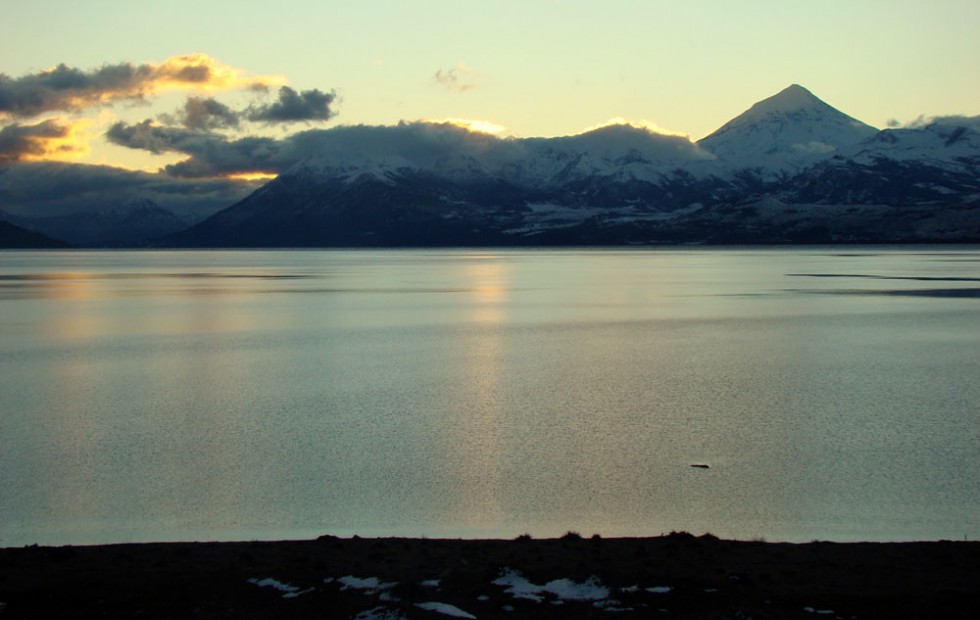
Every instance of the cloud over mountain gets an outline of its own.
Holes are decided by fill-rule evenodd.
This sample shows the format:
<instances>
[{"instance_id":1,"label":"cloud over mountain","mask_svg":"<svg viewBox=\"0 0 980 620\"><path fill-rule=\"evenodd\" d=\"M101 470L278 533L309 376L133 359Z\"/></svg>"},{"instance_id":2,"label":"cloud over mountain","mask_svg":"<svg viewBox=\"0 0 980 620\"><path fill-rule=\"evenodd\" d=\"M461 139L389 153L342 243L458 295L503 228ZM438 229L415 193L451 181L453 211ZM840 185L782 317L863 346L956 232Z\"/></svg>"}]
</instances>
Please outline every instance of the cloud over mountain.
<instances>
[{"instance_id":1,"label":"cloud over mountain","mask_svg":"<svg viewBox=\"0 0 980 620\"><path fill-rule=\"evenodd\" d=\"M0 168L0 202L5 210L22 215L49 216L114 205L136 198L150 199L185 217L196 219L241 199L257 186L257 182L226 179L180 179L165 175L104 166L41 161L21 163Z\"/></svg>"},{"instance_id":2,"label":"cloud over mountain","mask_svg":"<svg viewBox=\"0 0 980 620\"><path fill-rule=\"evenodd\" d=\"M676 163L709 160L713 158L686 137L656 133L647 128L623 124L609 125L575 136L547 139L502 138L452 123L440 122L404 122L391 126L349 126L301 131L282 138L258 137L231 138L216 132L161 125L148 120L135 124L116 123L107 133L107 138L115 144L158 154L172 152L186 154L187 159L165 167L164 171L173 176L199 178L259 172L277 174L303 161L314 160L330 166L369 166L435 168L453 161L467 161L469 166L491 171L517 165L540 150L555 149L609 159L640 158L648 162Z\"/></svg>"},{"instance_id":3,"label":"cloud over mountain","mask_svg":"<svg viewBox=\"0 0 980 620\"><path fill-rule=\"evenodd\" d=\"M282 138L248 137L233 139L220 133L160 125L150 120L135 124L115 123L106 134L108 140L118 145L159 154L170 152L183 153L189 158L165 167L164 171L173 176L193 178L209 177L258 172L276 174L302 161L316 158L343 161L384 160L426 165L438 159L456 156L486 156L492 151L502 152L517 147L517 142L503 140L450 124L414 123L401 123L395 126L345 126L324 130L306 130Z\"/></svg>"}]
</instances>

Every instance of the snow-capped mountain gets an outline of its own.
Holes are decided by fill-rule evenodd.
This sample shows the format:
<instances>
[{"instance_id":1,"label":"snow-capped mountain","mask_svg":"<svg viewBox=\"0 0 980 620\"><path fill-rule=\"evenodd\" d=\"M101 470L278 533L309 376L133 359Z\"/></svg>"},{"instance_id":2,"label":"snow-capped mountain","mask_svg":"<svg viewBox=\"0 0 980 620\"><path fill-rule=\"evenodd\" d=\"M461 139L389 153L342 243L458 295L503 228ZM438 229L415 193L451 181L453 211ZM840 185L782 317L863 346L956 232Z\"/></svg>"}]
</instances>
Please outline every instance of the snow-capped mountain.
<instances>
[{"instance_id":1,"label":"snow-capped mountain","mask_svg":"<svg viewBox=\"0 0 980 620\"><path fill-rule=\"evenodd\" d=\"M949 117L937 119L918 128L885 129L869 139L842 150L842 154L848 158L860 163L868 163L874 160L883 158L898 161L919 161L936 165L957 166L966 161L980 159L980 118L974 119Z\"/></svg>"},{"instance_id":2,"label":"snow-capped mountain","mask_svg":"<svg viewBox=\"0 0 980 620\"><path fill-rule=\"evenodd\" d=\"M980 142L973 119L946 119L916 128L877 130L831 107L801 86L793 85L755 105L700 142L628 125L610 125L575 136L530 139L500 138L447 124L404 123L394 127L343 127L321 134L315 154L235 205L166 240L164 244L201 246L519 245L708 242L960 241L980 239Z\"/></svg>"},{"instance_id":3,"label":"snow-capped mountain","mask_svg":"<svg viewBox=\"0 0 980 620\"><path fill-rule=\"evenodd\" d=\"M285 172L282 176L326 179L345 178L348 182L369 178L384 181L409 170L459 182L466 182L490 179L527 187L553 187L574 179L599 176L623 179L655 181L677 169L690 169L701 174L720 173L712 163L715 158L685 137L662 134L626 124L608 125L578 135L555 138L503 139L448 124L405 123L392 127L344 127L335 129L318 147L316 156L301 162Z\"/></svg>"},{"instance_id":4,"label":"snow-capped mountain","mask_svg":"<svg viewBox=\"0 0 980 620\"><path fill-rule=\"evenodd\" d=\"M822 101L802 86L793 84L775 95L757 103L713 133L699 141L698 145L735 169L754 169L765 175L795 171L839 153L875 136L878 130L841 112Z\"/></svg>"}]
</instances>

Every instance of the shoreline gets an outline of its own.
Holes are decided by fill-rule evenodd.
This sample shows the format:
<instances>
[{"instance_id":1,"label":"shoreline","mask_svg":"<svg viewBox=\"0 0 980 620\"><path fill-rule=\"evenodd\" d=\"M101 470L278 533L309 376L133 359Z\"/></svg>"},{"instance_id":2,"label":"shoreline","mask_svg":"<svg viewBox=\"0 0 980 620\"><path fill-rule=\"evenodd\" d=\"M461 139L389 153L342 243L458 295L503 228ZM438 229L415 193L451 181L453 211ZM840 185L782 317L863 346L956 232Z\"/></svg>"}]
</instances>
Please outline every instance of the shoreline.
<instances>
[{"instance_id":1,"label":"shoreline","mask_svg":"<svg viewBox=\"0 0 980 620\"><path fill-rule=\"evenodd\" d=\"M138 543L82 546L0 548L0 619L45 617L174 618L357 618L361 620L413 618L678 618L971 618L980 616L980 541L797 543L728 540L682 533L646 538L585 538L570 533L560 538L536 539L525 536L510 540L323 537L312 540Z\"/></svg>"}]
</instances>

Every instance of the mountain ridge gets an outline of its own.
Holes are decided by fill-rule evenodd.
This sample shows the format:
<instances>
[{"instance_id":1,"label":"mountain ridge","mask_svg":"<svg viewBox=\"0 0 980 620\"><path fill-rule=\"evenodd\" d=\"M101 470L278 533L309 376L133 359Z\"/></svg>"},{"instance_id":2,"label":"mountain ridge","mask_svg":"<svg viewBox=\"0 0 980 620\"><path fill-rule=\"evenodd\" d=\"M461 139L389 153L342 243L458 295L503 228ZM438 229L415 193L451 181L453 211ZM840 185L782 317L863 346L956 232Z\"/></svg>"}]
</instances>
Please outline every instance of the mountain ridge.
<instances>
[{"instance_id":1,"label":"mountain ridge","mask_svg":"<svg viewBox=\"0 0 980 620\"><path fill-rule=\"evenodd\" d=\"M372 160L366 147L298 164L246 199L194 227L165 239L164 245L302 245L306 246L443 245L521 245L682 243L907 242L980 240L980 139L975 129L934 123L920 128L876 130L827 104L796 83L754 105L699 142L624 124L604 126L576 136L522 139L494 137L443 124L421 128L403 125L389 135L374 131L370 149L382 155Z\"/></svg>"},{"instance_id":2,"label":"mountain ridge","mask_svg":"<svg viewBox=\"0 0 980 620\"><path fill-rule=\"evenodd\" d=\"M498 137L449 123L405 122L392 126L343 126L306 136L305 157L239 201L186 228L157 203L144 208L101 206L86 222L36 218L14 222L83 245L191 247L302 246L535 245L600 244L980 241L980 118L944 117L902 128L878 130L834 108L795 83L756 103L698 142L623 122L604 125L576 135L551 138ZM127 209L140 217L127 222Z\"/></svg>"}]
</instances>

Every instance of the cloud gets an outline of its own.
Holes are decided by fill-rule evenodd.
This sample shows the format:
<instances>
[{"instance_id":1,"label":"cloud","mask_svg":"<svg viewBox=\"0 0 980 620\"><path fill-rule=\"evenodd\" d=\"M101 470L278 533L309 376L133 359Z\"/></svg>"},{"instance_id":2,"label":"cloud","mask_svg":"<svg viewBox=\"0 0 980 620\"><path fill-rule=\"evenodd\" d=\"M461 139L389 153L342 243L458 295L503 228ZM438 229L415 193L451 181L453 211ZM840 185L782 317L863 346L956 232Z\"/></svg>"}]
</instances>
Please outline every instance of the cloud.
<instances>
[{"instance_id":1,"label":"cloud","mask_svg":"<svg viewBox=\"0 0 980 620\"><path fill-rule=\"evenodd\" d=\"M278 100L271 104L250 107L247 113L248 120L257 122L274 123L283 123L317 121L325 121L335 116L336 112L332 111L330 107L337 95L333 92L327 93L314 89L300 92L283 85L279 90Z\"/></svg>"},{"instance_id":2,"label":"cloud","mask_svg":"<svg viewBox=\"0 0 980 620\"><path fill-rule=\"evenodd\" d=\"M133 124L117 123L108 130L106 137L112 143L129 148L145 150L157 154L173 152L188 155L187 159L165 167L163 171L172 176L184 178L206 178L255 173L277 174L300 162L317 158L342 165L352 162L377 161L421 164L452 156L484 156L489 150L508 148L517 143L499 139L485 133L471 131L450 123L401 123L395 126L344 126L331 129L302 131L282 138L248 137L233 139L219 133L160 125L150 120Z\"/></svg>"},{"instance_id":3,"label":"cloud","mask_svg":"<svg viewBox=\"0 0 980 620\"><path fill-rule=\"evenodd\" d=\"M80 123L66 125L56 120L46 120L33 125L11 124L0 129L0 164L21 161L48 158L62 158L83 153L85 149L76 138Z\"/></svg>"},{"instance_id":4,"label":"cloud","mask_svg":"<svg viewBox=\"0 0 980 620\"><path fill-rule=\"evenodd\" d=\"M472 69L461 62L454 67L446 70L439 70L434 74L433 79L436 83L454 92L462 93L476 88L476 84L470 80L465 79L467 75L472 73Z\"/></svg>"},{"instance_id":5,"label":"cloud","mask_svg":"<svg viewBox=\"0 0 980 620\"><path fill-rule=\"evenodd\" d=\"M948 126L959 126L968 128L976 131L980 131L980 115L976 116L956 115L934 116L920 115L912 121L903 124L896 121L894 126L889 120L889 127L897 128L920 129L933 125Z\"/></svg>"},{"instance_id":6,"label":"cloud","mask_svg":"<svg viewBox=\"0 0 980 620\"><path fill-rule=\"evenodd\" d=\"M654 133L645 128L628 125L609 125L580 135L557 138L506 138L468 129L457 122L403 122L393 126L342 126L326 129L310 129L281 137L251 137L233 138L216 131L162 125L149 119L140 123L112 125L106 135L115 144L156 153L180 153L186 158L155 173L76 164L14 161L0 168L0 202L5 210L22 214L56 214L116 204L134 198L147 198L172 211L197 217L231 205L262 184L260 180L243 180L241 176L256 173L277 174L299 165L346 175L366 168L397 170L404 167L436 168L452 161L477 174L513 173L528 168L528 181L536 183L537 173L526 166L529 161L557 150L617 160L638 155L656 165L711 158L687 138ZM26 133L62 135L57 124L22 131ZM11 143L16 132L6 134Z\"/></svg>"},{"instance_id":7,"label":"cloud","mask_svg":"<svg viewBox=\"0 0 980 620\"><path fill-rule=\"evenodd\" d=\"M149 121L130 125L118 123L108 130L107 137L116 144L157 153L174 152L185 154L187 158L162 169L170 176L186 178L207 178L254 173L278 174L299 163L314 160L320 165L345 170L382 166L397 169L403 167L436 167L454 159L480 166L491 172L517 166L527 157L556 148L613 159L637 153L649 161L665 164L713 159L687 137L656 133L647 128L628 125L608 125L583 134L559 138L503 138L470 128L458 121L438 122L403 122L393 126L342 126L329 129L310 129L281 138L251 137L232 139L218 133L161 126Z\"/></svg>"},{"instance_id":8,"label":"cloud","mask_svg":"<svg viewBox=\"0 0 980 620\"><path fill-rule=\"evenodd\" d=\"M192 219L198 219L237 202L257 187L257 183L231 179L180 179L164 175L103 166L44 161L9 164L0 169L0 202L6 211L25 216L46 216L61 215L81 210L100 209L138 198L147 198L180 215Z\"/></svg>"},{"instance_id":9,"label":"cloud","mask_svg":"<svg viewBox=\"0 0 980 620\"><path fill-rule=\"evenodd\" d=\"M282 142L273 138L261 137L247 137L233 140L219 133L159 125L149 120L134 124L116 123L106 132L106 137L111 143L134 149L145 150L155 154L174 152L189 155L188 159L165 167L164 171L173 176L189 178L207 178L249 173L278 173L282 166L276 163Z\"/></svg>"},{"instance_id":10,"label":"cloud","mask_svg":"<svg viewBox=\"0 0 980 620\"><path fill-rule=\"evenodd\" d=\"M319 121L329 120L338 114L330 107L337 97L333 92L328 93L315 89L298 92L291 88L284 86L279 89L278 99L272 104L254 104L243 110L235 110L212 97L191 96L187 98L183 107L175 113L159 115L158 119L169 125L178 125L184 128L201 131L210 131L224 129L238 129L242 120L270 124Z\"/></svg>"},{"instance_id":11,"label":"cloud","mask_svg":"<svg viewBox=\"0 0 980 620\"><path fill-rule=\"evenodd\" d=\"M27 118L54 111L74 111L94 106L108 105L118 101L139 100L163 90L197 90L264 89L284 82L284 78L273 76L248 77L240 70L221 63L205 54L190 54L170 58L161 63L147 63L136 65L126 62L87 71L61 64L53 68L16 78L0 74L0 117Z\"/></svg>"},{"instance_id":12,"label":"cloud","mask_svg":"<svg viewBox=\"0 0 980 620\"><path fill-rule=\"evenodd\" d=\"M503 134L507 131L507 127L488 121L471 119L451 118L446 118L442 119L426 119L422 121L426 123L443 124L451 124L471 131L497 135Z\"/></svg>"},{"instance_id":13,"label":"cloud","mask_svg":"<svg viewBox=\"0 0 980 620\"><path fill-rule=\"evenodd\" d=\"M665 129L650 121L644 119L638 120L629 120L622 117L613 117L607 121L590 127L582 131L584 133L612 126L625 126L633 128L642 129L652 134L680 137L690 139L689 134Z\"/></svg>"},{"instance_id":14,"label":"cloud","mask_svg":"<svg viewBox=\"0 0 980 620\"><path fill-rule=\"evenodd\" d=\"M178 124L189 129L202 130L229 129L238 127L240 123L241 113L220 102L213 98L207 98L192 96L187 99L183 108L175 114L161 115L160 119L170 124Z\"/></svg>"},{"instance_id":15,"label":"cloud","mask_svg":"<svg viewBox=\"0 0 980 620\"><path fill-rule=\"evenodd\" d=\"M193 131L182 128L158 125L149 119L136 124L116 123L106 132L106 138L112 143L134 149L145 150L155 154L160 154L168 152L184 152L190 143L194 141L206 141L212 136L217 139L222 139L219 135L206 132Z\"/></svg>"},{"instance_id":16,"label":"cloud","mask_svg":"<svg viewBox=\"0 0 980 620\"><path fill-rule=\"evenodd\" d=\"M980 132L980 115L976 116L954 115L948 115L946 116L939 116L931 117L928 124L934 124L939 125L965 127Z\"/></svg>"},{"instance_id":17,"label":"cloud","mask_svg":"<svg viewBox=\"0 0 980 620\"><path fill-rule=\"evenodd\" d=\"M167 166L163 170L174 177L191 178L208 178L249 175L259 173L274 175L279 173L294 162L282 158L283 143L273 138L261 137L247 137L234 140L222 139L213 139L189 141L181 151L191 156L187 159Z\"/></svg>"}]
</instances>

